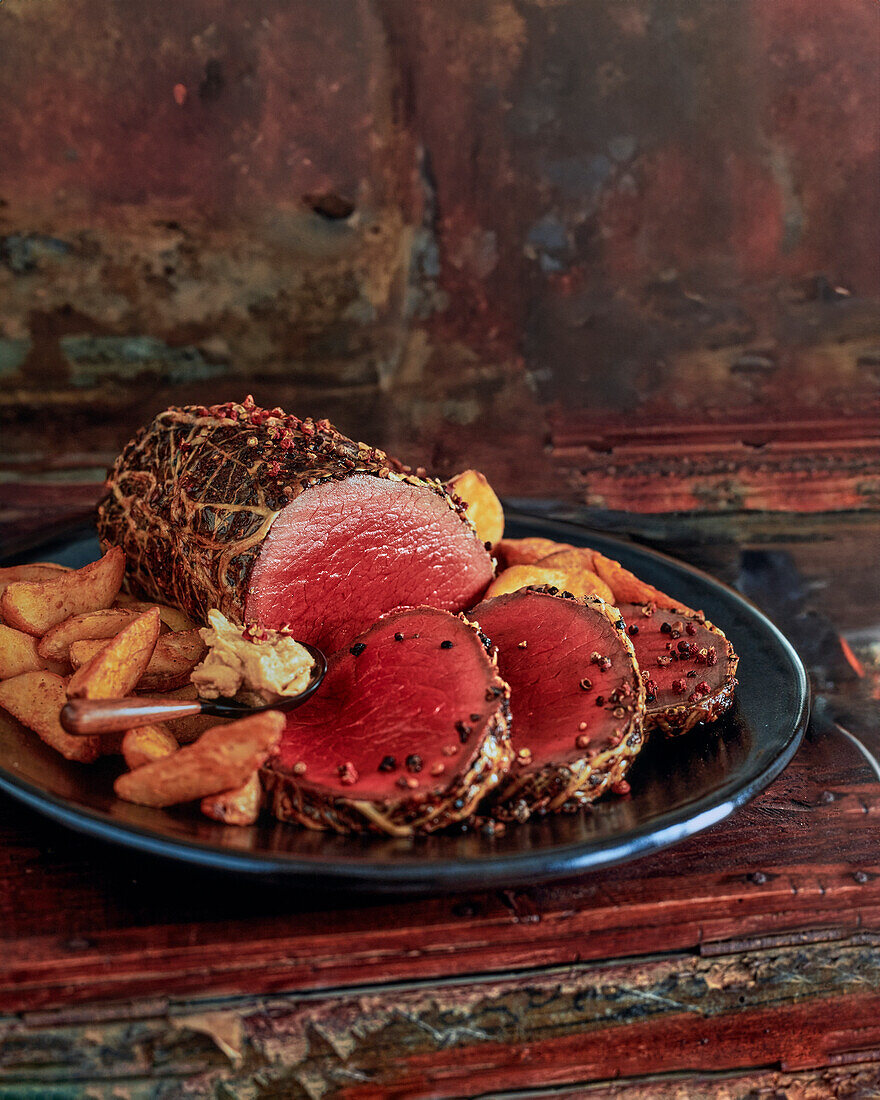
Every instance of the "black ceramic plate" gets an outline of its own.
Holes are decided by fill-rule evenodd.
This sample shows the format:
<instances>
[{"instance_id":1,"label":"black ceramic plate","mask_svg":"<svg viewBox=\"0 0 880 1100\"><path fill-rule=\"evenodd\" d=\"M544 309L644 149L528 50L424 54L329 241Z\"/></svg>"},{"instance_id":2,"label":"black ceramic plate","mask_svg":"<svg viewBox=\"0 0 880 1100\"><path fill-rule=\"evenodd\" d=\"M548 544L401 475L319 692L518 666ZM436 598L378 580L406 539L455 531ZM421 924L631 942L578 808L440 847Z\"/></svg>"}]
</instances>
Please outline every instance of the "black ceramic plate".
<instances>
[{"instance_id":1,"label":"black ceramic plate","mask_svg":"<svg viewBox=\"0 0 880 1100\"><path fill-rule=\"evenodd\" d=\"M470 832L410 840L336 836L267 821L249 828L225 827L202 818L193 806L162 812L122 802L113 796L112 781L120 766L110 758L90 767L66 762L0 710L0 789L62 824L99 838L177 860L252 875L308 879L323 886L350 890L405 893L520 884L577 874L628 860L673 844L717 822L758 793L787 765L799 743L807 721L809 696L805 671L790 644L754 606L717 581L670 558L570 524L510 515L508 537L542 536L576 544L590 544L688 605L700 608L727 633L740 657L735 705L716 725L670 741L652 738L630 771L631 794L624 798L609 797L585 811L535 820L496 837ZM98 555L97 539L88 529L79 529L60 541L35 547L13 560L52 560L76 567Z\"/></svg>"}]
</instances>

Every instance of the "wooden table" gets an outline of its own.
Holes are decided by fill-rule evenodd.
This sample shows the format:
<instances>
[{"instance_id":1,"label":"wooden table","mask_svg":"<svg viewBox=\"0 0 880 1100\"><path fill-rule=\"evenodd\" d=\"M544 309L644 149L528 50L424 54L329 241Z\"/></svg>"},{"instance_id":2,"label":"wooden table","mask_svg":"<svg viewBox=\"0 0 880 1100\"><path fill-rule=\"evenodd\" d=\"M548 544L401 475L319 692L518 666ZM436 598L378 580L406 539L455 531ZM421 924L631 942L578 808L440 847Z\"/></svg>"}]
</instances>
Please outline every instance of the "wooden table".
<instances>
[{"instance_id":1,"label":"wooden table","mask_svg":"<svg viewBox=\"0 0 880 1100\"><path fill-rule=\"evenodd\" d=\"M671 520L626 518L635 535L737 582L791 634L811 668L819 706L805 743L786 773L737 815L674 849L572 882L404 902L354 900L268 887L176 867L73 835L4 798L0 806L0 1098L367 1097L493 1095L639 1097L875 1097L880 1095L880 783L869 753L880 751L880 592L876 568L880 517L785 517ZM95 487L13 486L1 491L4 541L90 502Z\"/></svg>"}]
</instances>

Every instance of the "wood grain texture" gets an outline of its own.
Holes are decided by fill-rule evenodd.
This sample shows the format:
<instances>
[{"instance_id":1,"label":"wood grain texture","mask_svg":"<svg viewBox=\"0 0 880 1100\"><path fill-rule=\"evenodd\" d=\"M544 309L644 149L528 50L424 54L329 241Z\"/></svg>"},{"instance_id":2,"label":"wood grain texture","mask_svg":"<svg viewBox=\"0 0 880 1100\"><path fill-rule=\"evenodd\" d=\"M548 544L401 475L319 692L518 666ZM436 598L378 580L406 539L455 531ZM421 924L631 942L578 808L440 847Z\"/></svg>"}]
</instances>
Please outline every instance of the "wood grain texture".
<instances>
[{"instance_id":1,"label":"wood grain texture","mask_svg":"<svg viewBox=\"0 0 880 1100\"><path fill-rule=\"evenodd\" d=\"M163 999L132 1020L126 1011L63 1022L52 1014L1 1024L0 1084L23 1075L29 1081L63 1079L88 1081L158 1075L190 1079L223 1072L225 1089L250 1095L309 1097L321 1096L450 1097L661 1072L710 1071L780 1062L787 1070L823 1066L855 1032L866 1048L880 1045L880 936L857 935L832 944L803 945L710 958L688 953L596 964L580 964L488 979L409 983L321 995L191 1001Z\"/></svg>"},{"instance_id":2,"label":"wood grain texture","mask_svg":"<svg viewBox=\"0 0 880 1100\"><path fill-rule=\"evenodd\" d=\"M759 1100L843 1100L873 1100L880 1092L880 1064L873 1062L859 1062L826 1069L789 1073L776 1069L736 1072L654 1075L641 1081L625 1080L609 1081L552 1090L537 1089L528 1093L529 1100L574 1100L581 1097L600 1097L604 1100ZM506 1091L497 1095L496 1100L511 1100L524 1094Z\"/></svg>"}]
</instances>

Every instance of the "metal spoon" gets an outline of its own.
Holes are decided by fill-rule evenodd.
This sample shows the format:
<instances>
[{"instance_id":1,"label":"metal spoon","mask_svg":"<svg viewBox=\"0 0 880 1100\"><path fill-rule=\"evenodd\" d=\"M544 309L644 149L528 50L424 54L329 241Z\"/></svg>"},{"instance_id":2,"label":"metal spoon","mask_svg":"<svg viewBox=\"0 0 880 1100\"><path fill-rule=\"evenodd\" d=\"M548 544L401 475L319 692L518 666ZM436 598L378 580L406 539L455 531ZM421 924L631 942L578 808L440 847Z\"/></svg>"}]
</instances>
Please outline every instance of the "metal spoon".
<instances>
[{"instance_id":1,"label":"metal spoon","mask_svg":"<svg viewBox=\"0 0 880 1100\"><path fill-rule=\"evenodd\" d=\"M60 719L62 726L70 733L83 736L101 735L146 725L159 721L202 715L238 719L270 710L289 711L299 707L313 695L322 682L327 670L327 660L323 652L315 646L302 643L315 660L307 687L296 696L282 696L279 701L259 706L250 706L231 698L222 697L210 700L171 700L159 697L138 696L122 699L70 700L61 710Z\"/></svg>"}]
</instances>

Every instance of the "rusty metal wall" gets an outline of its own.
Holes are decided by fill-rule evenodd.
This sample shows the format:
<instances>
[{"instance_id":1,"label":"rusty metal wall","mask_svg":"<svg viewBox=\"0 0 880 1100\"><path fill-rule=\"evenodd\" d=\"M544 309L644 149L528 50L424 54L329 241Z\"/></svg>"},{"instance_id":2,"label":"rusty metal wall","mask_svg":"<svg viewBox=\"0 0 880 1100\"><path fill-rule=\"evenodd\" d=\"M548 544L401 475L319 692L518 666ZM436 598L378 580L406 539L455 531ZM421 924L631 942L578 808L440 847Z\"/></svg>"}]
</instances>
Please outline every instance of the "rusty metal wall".
<instances>
[{"instance_id":1,"label":"rusty metal wall","mask_svg":"<svg viewBox=\"0 0 880 1100\"><path fill-rule=\"evenodd\" d=\"M652 510L786 506L793 496L806 507L871 507L880 499L875 451L880 377L880 86L877 79L880 6L873 0L243 0L135 4L124 0L0 0L0 406L4 476L100 467L139 423L167 401L237 398L251 390L259 400L333 418L352 433L444 471L477 463L507 492L569 495L598 507Z\"/></svg>"}]
</instances>

